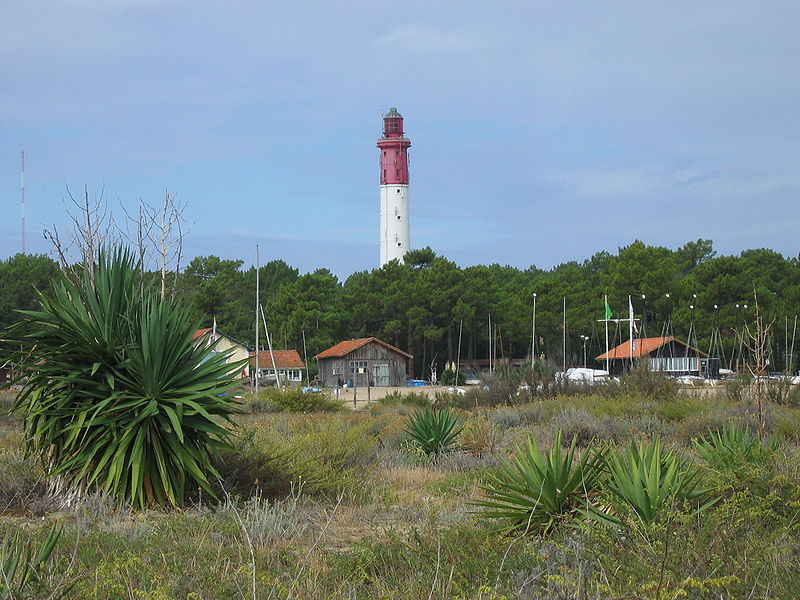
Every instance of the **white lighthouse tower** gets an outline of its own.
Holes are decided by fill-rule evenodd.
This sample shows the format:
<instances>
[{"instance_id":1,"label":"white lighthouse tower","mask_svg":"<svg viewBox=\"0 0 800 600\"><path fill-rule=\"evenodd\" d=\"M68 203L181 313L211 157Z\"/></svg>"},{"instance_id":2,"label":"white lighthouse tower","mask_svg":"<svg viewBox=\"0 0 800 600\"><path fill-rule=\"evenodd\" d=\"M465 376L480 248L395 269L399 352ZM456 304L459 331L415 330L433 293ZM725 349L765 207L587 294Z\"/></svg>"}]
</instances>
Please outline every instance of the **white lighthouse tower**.
<instances>
[{"instance_id":1,"label":"white lighthouse tower","mask_svg":"<svg viewBox=\"0 0 800 600\"><path fill-rule=\"evenodd\" d=\"M381 204L380 241L380 267L394 259L402 261L403 257L410 249L410 236L408 198L409 187L408 152L411 142L404 136L403 118L393 106L383 118L383 135L376 144L380 150L380 200Z\"/></svg>"}]
</instances>

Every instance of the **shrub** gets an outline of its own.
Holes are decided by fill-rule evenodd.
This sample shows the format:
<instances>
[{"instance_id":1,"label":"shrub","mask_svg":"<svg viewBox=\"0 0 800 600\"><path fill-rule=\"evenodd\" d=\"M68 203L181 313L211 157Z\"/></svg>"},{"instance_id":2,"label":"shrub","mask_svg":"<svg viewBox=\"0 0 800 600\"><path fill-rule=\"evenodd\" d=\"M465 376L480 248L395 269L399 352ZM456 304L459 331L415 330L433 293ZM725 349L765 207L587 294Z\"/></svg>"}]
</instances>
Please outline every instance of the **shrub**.
<instances>
[{"instance_id":1,"label":"shrub","mask_svg":"<svg viewBox=\"0 0 800 600\"><path fill-rule=\"evenodd\" d=\"M594 439L618 441L624 437L626 433L624 426L621 422L609 417L599 418L580 408L568 408L557 414L552 421L552 427L563 431L565 440L572 439L576 440L579 446L586 446Z\"/></svg>"},{"instance_id":2,"label":"shrub","mask_svg":"<svg viewBox=\"0 0 800 600\"><path fill-rule=\"evenodd\" d=\"M742 461L747 462L758 463L768 455L778 451L779 443L774 439L765 445L760 438L750 427L733 424L724 426L721 431L710 432L698 439L692 440L695 448L702 458L715 467L722 467L731 466Z\"/></svg>"},{"instance_id":3,"label":"shrub","mask_svg":"<svg viewBox=\"0 0 800 600\"><path fill-rule=\"evenodd\" d=\"M388 406L395 406L400 405L413 406L422 408L431 406L431 400L426 394L417 392L402 393L397 391L393 391L377 401L377 405Z\"/></svg>"},{"instance_id":4,"label":"shrub","mask_svg":"<svg viewBox=\"0 0 800 600\"><path fill-rule=\"evenodd\" d=\"M22 539L22 535L19 531L11 537L5 539L0 546L0 597L5 598L34 597L44 597L30 595L36 592L43 592L44 590L38 589L43 582L43 572L63 530L53 524L49 529L45 538L36 550L32 541ZM76 583L63 581L57 591L52 589L52 594L47 595L51 598L62 598L69 594Z\"/></svg>"},{"instance_id":5,"label":"shrub","mask_svg":"<svg viewBox=\"0 0 800 600\"><path fill-rule=\"evenodd\" d=\"M259 495L269 498L284 498L299 486L307 494L332 498L345 491L352 500L363 496L366 490L365 468L375 457L376 438L369 433L370 423L364 422L356 425L336 420L319 424L313 423L304 431L295 431L285 437L277 433L274 428L248 427L237 441L234 449L221 454L217 463L219 471L224 475L226 488L229 493L246 497Z\"/></svg>"},{"instance_id":6,"label":"shrub","mask_svg":"<svg viewBox=\"0 0 800 600\"><path fill-rule=\"evenodd\" d=\"M620 526L625 512L632 511L639 522L647 526L652 526L672 501L694 503L696 512L701 512L719 500L710 496L710 491L702 487L701 470L673 451L666 451L658 438L647 444L632 442L624 448L608 454L606 458L606 467L609 474L605 484L611 495L610 505L601 509L594 507L585 513L608 525Z\"/></svg>"},{"instance_id":7,"label":"shrub","mask_svg":"<svg viewBox=\"0 0 800 600\"><path fill-rule=\"evenodd\" d=\"M591 497L597 492L603 473L603 453L594 450L591 445L576 459L577 438L573 438L566 452L562 449L562 434L560 430L548 453L543 453L532 438L528 436L526 445L515 447L513 463L506 461L501 465L499 475L489 475L489 484L483 487L488 499L472 503L486 510L477 513L481 518L499 519L510 523L503 530L546 534L562 523L578 515L580 509L588 506Z\"/></svg>"},{"instance_id":8,"label":"shrub","mask_svg":"<svg viewBox=\"0 0 800 600\"><path fill-rule=\"evenodd\" d=\"M23 319L16 327L22 349L12 358L27 380L14 405L23 413L27 450L38 457L59 486L78 492L96 489L109 493L119 504L150 505L183 504L187 480L212 493L207 476L218 476L212 465L211 451L228 445L228 430L223 426L239 409L235 402L220 395L237 383L233 377L241 364L226 364L227 354L193 342L192 337L197 328L188 307L160 298L153 286L143 284L139 267L127 251L117 250L112 257L101 251L97 265L85 265L73 281L62 274L53 282L51 298L40 295L41 311L22 311Z\"/></svg>"},{"instance_id":9,"label":"shrub","mask_svg":"<svg viewBox=\"0 0 800 600\"><path fill-rule=\"evenodd\" d=\"M663 373L658 371L652 371L644 367L630 371L622 376L618 385L618 390L623 394L633 396L642 396L649 399L662 400L674 399L677 395L677 385L675 379L669 377ZM614 390L613 385L607 390Z\"/></svg>"},{"instance_id":10,"label":"shrub","mask_svg":"<svg viewBox=\"0 0 800 600\"><path fill-rule=\"evenodd\" d=\"M427 455L436 455L453 449L457 439L463 428L459 423L459 419L446 408L436 411L429 408L425 409L416 413L407 420L406 432L417 446Z\"/></svg>"},{"instance_id":11,"label":"shrub","mask_svg":"<svg viewBox=\"0 0 800 600\"><path fill-rule=\"evenodd\" d=\"M260 389L258 394L250 396L248 403L251 412L335 412L343 409L342 403L322 392L304 391L300 388L294 387L288 387L281 389L274 387Z\"/></svg>"},{"instance_id":12,"label":"shrub","mask_svg":"<svg viewBox=\"0 0 800 600\"><path fill-rule=\"evenodd\" d=\"M504 440L504 435L502 430L484 418L480 418L471 421L466 424L461 434L462 446L475 456L482 456L486 454L494 454L500 447Z\"/></svg>"}]
</instances>

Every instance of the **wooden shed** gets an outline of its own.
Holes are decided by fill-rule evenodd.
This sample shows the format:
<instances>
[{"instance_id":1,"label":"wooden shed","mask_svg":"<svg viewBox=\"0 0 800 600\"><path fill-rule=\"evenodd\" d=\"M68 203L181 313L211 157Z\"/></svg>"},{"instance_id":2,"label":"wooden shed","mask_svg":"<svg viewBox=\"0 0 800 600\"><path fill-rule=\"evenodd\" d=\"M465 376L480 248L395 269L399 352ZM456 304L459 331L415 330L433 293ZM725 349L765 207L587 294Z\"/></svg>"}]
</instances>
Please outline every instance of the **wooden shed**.
<instances>
[{"instance_id":1,"label":"wooden shed","mask_svg":"<svg viewBox=\"0 0 800 600\"><path fill-rule=\"evenodd\" d=\"M351 383L358 387L374 386L378 387L401 386L406 385L407 371L407 363L413 356L375 337L369 337L341 342L315 356L319 366L319 378L324 386L333 387Z\"/></svg>"}]
</instances>

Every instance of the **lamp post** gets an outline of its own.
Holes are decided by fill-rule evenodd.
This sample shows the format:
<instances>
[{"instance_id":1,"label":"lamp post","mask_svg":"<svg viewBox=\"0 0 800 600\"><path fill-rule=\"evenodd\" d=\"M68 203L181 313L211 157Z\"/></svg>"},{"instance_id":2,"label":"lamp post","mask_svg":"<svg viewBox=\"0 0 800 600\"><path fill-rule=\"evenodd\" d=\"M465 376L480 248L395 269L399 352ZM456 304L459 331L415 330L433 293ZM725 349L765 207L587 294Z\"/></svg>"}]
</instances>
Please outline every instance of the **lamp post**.
<instances>
[{"instance_id":1,"label":"lamp post","mask_svg":"<svg viewBox=\"0 0 800 600\"><path fill-rule=\"evenodd\" d=\"M580 340L582 341L583 349L583 367L587 369L587 358L586 347L589 340L589 336L584 335L580 335Z\"/></svg>"}]
</instances>

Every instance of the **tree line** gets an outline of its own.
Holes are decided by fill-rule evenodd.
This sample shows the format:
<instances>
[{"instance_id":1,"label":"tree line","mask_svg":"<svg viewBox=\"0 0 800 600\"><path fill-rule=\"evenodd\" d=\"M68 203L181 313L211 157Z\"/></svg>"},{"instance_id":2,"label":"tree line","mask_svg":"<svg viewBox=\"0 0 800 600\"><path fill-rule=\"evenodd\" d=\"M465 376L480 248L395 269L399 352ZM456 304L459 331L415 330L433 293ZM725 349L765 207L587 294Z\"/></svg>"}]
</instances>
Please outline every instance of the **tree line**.
<instances>
[{"instance_id":1,"label":"tree line","mask_svg":"<svg viewBox=\"0 0 800 600\"><path fill-rule=\"evenodd\" d=\"M402 263L394 261L376 270L356 272L342 282L326 268L303 274L282 260L273 260L259 268L261 301L274 348L296 349L310 357L343 339L376 336L414 355L411 374L425 378L451 360L486 359L491 351L496 358L530 358L534 328L536 355L555 364L582 365L585 341L588 366L601 366L592 359L604 351L604 299L606 295L614 318L627 318L630 295L639 336L672 335L724 360L722 365L732 366L732 359L747 351L742 339L745 324L754 320L756 301L770 328L770 370L792 372L798 369L794 344L800 301L800 261L768 249L745 250L738 255L717 255L710 240L699 239L673 250L636 241L615 253L599 252L582 262L570 261L546 270L534 266L524 269L496 264L461 267L429 248L409 252ZM178 297L191 303L196 321L209 328L215 318L220 330L250 347L254 344L256 270L239 260L227 260L214 256L197 256L172 280ZM49 279L60 266L46 256L18 255L0 262L0 327L18 321L17 309L35 308L35 288L47 292ZM628 339L628 323L609 322L610 346Z\"/></svg>"}]
</instances>

